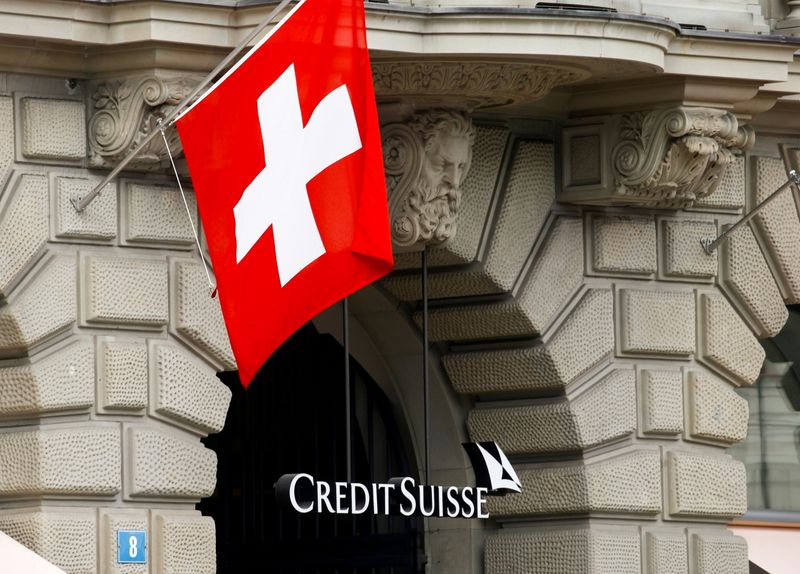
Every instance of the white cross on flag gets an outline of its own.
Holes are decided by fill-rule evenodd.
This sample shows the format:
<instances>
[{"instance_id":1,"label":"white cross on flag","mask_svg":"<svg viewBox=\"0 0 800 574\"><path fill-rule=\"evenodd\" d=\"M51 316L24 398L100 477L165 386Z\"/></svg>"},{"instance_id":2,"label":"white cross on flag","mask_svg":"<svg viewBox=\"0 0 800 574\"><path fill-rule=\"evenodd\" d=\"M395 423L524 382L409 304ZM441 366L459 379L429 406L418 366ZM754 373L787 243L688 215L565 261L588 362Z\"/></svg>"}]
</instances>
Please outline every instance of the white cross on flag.
<instances>
[{"instance_id":1,"label":"white cross on flag","mask_svg":"<svg viewBox=\"0 0 800 574\"><path fill-rule=\"evenodd\" d=\"M176 122L192 177L217 282L222 309L243 385L247 386L269 355L298 328L330 305L389 272L393 265L379 128L366 41L363 0L304 0Z\"/></svg>"}]
</instances>

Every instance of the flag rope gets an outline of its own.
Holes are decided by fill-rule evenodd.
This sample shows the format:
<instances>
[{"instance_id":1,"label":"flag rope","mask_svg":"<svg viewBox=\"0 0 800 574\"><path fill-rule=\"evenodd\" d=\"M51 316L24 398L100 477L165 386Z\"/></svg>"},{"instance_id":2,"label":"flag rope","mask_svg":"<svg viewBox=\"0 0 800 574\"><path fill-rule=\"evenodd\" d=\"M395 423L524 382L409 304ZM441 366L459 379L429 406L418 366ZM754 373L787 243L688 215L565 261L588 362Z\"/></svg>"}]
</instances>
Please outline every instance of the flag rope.
<instances>
[{"instance_id":1,"label":"flag rope","mask_svg":"<svg viewBox=\"0 0 800 574\"><path fill-rule=\"evenodd\" d=\"M165 128L159 119L159 128L178 186L186 211L198 251L201 260L206 274L212 298L216 295L217 288L212 281L210 272L199 240L199 236L191 213L183 186L178 173L168 141L165 135Z\"/></svg>"},{"instance_id":2,"label":"flag rope","mask_svg":"<svg viewBox=\"0 0 800 574\"><path fill-rule=\"evenodd\" d=\"M247 45L271 23L275 16L285 8L292 0L282 0L279 5L275 7L265 20L254 29L200 82L188 96L179 102L176 106L163 120L161 124L171 125L179 115L200 93L206 86L216 78ZM72 203L75 210L80 214L86 208L105 187L109 183L139 154L156 135L157 131L153 129L138 146L129 152L116 166L93 190L83 197L73 198Z\"/></svg>"}]
</instances>

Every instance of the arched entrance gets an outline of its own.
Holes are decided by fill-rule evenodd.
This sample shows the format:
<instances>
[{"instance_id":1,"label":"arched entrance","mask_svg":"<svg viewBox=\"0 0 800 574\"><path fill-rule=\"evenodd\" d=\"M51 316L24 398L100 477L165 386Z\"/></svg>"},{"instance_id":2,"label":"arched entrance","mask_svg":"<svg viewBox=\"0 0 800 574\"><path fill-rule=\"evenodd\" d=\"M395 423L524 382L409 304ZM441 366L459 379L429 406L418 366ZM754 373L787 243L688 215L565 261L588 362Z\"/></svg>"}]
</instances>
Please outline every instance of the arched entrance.
<instances>
[{"instance_id":1,"label":"arched entrance","mask_svg":"<svg viewBox=\"0 0 800 574\"><path fill-rule=\"evenodd\" d=\"M423 534L420 520L399 517L300 515L275 505L274 482L284 473L306 472L326 481L346 480L345 420L343 348L329 335L320 335L310 323L299 331L272 356L246 393L233 373L222 377L233 393L225 430L204 440L218 455L218 484L213 496L203 501L199 510L215 519L217 527L218 574L270 573L369 574L411 574L421 571ZM392 477L418 474L406 454L388 400L367 373L351 358L353 460L352 481L367 483L385 481Z\"/></svg>"}]
</instances>

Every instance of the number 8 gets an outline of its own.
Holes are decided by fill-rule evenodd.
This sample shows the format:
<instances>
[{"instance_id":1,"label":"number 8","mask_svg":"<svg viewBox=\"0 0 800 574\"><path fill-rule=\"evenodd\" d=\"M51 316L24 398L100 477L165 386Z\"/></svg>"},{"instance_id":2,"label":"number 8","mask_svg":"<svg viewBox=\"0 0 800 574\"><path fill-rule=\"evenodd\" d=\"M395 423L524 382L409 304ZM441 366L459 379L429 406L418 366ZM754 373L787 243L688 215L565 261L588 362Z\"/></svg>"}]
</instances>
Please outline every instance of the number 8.
<instances>
[{"instance_id":1,"label":"number 8","mask_svg":"<svg viewBox=\"0 0 800 574\"><path fill-rule=\"evenodd\" d=\"M129 536L129 554L130 558L136 558L138 554L138 540L136 536Z\"/></svg>"}]
</instances>

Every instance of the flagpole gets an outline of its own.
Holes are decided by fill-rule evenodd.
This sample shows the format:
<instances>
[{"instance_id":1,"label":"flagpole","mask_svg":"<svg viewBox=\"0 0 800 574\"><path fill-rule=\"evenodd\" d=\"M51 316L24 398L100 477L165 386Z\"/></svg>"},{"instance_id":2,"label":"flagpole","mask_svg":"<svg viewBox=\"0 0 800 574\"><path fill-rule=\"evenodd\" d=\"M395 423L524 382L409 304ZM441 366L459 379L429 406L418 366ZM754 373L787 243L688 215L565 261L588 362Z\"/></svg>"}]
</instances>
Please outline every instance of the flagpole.
<instances>
[{"instance_id":1,"label":"flagpole","mask_svg":"<svg viewBox=\"0 0 800 574\"><path fill-rule=\"evenodd\" d=\"M429 438L429 346L428 323L428 275L427 246L421 251L422 277L422 284L423 316L422 322L423 328L423 390L424 412L424 440L425 462L425 483L430 484L430 461Z\"/></svg>"},{"instance_id":2,"label":"flagpole","mask_svg":"<svg viewBox=\"0 0 800 574\"><path fill-rule=\"evenodd\" d=\"M345 379L345 403L346 423L345 427L346 439L346 478L348 483L352 482L352 443L351 414L351 395L350 372L349 333L349 311L348 296L342 300L343 320L343 334L345 369L344 367Z\"/></svg>"},{"instance_id":3,"label":"flagpole","mask_svg":"<svg viewBox=\"0 0 800 574\"><path fill-rule=\"evenodd\" d=\"M200 93L210 83L225 69L242 50L272 22L273 18L285 8L292 0L282 0L261 24L260 24L221 61L194 89L189 96L180 101L177 105L163 120L163 125L169 125ZM160 133L158 129L153 129L136 148L130 151L104 179L90 192L86 196L72 199L72 203L76 211L80 213L86 208L105 187L109 183Z\"/></svg>"}]
</instances>

